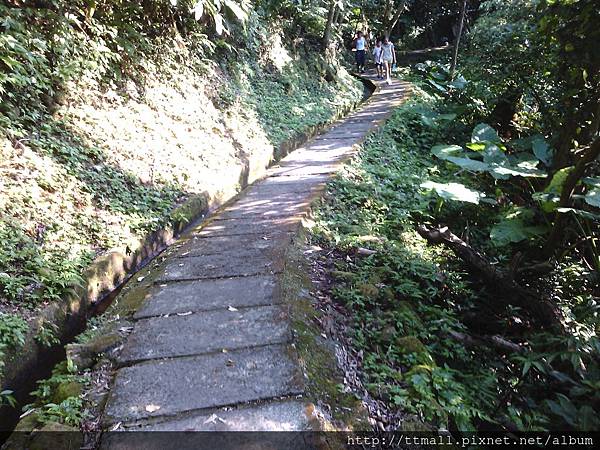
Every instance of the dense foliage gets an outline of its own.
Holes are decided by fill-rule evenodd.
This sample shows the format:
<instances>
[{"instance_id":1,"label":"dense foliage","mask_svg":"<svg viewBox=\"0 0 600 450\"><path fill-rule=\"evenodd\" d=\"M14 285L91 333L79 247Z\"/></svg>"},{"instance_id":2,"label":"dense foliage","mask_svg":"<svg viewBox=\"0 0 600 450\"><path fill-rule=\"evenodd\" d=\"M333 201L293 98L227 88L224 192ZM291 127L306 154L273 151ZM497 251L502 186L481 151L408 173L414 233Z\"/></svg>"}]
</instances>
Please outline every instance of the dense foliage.
<instances>
[{"instance_id":1,"label":"dense foliage","mask_svg":"<svg viewBox=\"0 0 600 450\"><path fill-rule=\"evenodd\" d=\"M63 297L83 282L81 273L94 257L114 247L128 251L149 233L178 219L172 211L193 194L227 197L235 194L239 180L234 171L254 152L267 158L282 142L297 136L309 127L324 123L362 98L362 85L335 61L312 51L320 46L319 40L293 41L297 37L281 27L276 18L243 2L225 1L69 2L58 0L35 2L14 0L0 4L0 241L0 365L4 348L22 345L22 315ZM37 341L44 345L55 341L50 324L39 327ZM224 180L230 181L231 192L223 190Z\"/></svg>"},{"instance_id":2,"label":"dense foliage","mask_svg":"<svg viewBox=\"0 0 600 450\"><path fill-rule=\"evenodd\" d=\"M599 12L590 1L491 1L483 2L460 53L459 73L452 77L446 60L416 64L411 75L418 90L413 100L398 111L382 132L371 138L343 176L336 180L318 213L317 241L338 251L335 296L348 310L355 328L352 341L363 353L364 380L372 395L437 427L454 431L495 428L525 430L597 430L600 407L599 327L600 263L597 239L600 221L598 197L600 137L598 28ZM377 253L367 257L357 256L356 247L368 247Z\"/></svg>"},{"instance_id":3,"label":"dense foliage","mask_svg":"<svg viewBox=\"0 0 600 450\"><path fill-rule=\"evenodd\" d=\"M352 343L363 354L361 375L370 394L388 406L411 414L434 427L456 431L496 428L511 430L598 429L600 406L599 328L600 232L600 11L594 0L443 1L439 0L255 0L169 0L123 1L7 0L0 5L0 186L3 194L0 203L0 365L4 350L22 345L27 327L21 309L58 299L83 280L80 273L94 256L114 246L127 246L173 219L171 211L192 194L207 191L216 196L221 179L252 150L273 148L312 125L327 121L341 107L353 104L360 96L358 85L337 62L357 29L370 30L372 37L390 34L400 50L454 43L460 35L459 18L465 12L465 35L458 49L457 71L447 58L421 63L405 74L416 84L414 98L396 112L387 125L365 143L359 156L329 188L329 194L318 210L315 239L337 254L334 296L347 310L353 326ZM51 400L49 385L77 381L66 367L35 393L48 420L80 423L78 394ZM55 339L50 325L40 328L38 343L49 346ZM368 247L370 256L357 256L356 247ZM10 392L3 391L0 402L11 402Z\"/></svg>"}]
</instances>

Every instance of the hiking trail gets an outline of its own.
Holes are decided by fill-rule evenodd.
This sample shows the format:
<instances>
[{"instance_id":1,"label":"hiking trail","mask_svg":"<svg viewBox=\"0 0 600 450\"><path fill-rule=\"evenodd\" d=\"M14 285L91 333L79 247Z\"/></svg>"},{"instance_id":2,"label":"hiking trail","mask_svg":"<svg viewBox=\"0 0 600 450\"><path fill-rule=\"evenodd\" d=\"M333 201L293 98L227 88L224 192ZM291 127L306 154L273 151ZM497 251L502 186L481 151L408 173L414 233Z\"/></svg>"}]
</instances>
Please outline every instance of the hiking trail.
<instances>
[{"instance_id":1,"label":"hiking trail","mask_svg":"<svg viewBox=\"0 0 600 450\"><path fill-rule=\"evenodd\" d=\"M290 321L280 293L280 276L285 266L285 251L309 210L311 202L318 197L329 178L353 153L356 145L381 124L406 97L409 87L408 83L396 80L390 85L368 76L378 86L372 96L350 115L338 121L327 131L290 154L269 170L265 178L249 187L212 217L186 234L178 247L162 264L163 270L142 306L134 315L134 326L119 355L117 371L103 417L102 429L193 431L226 430L264 431L269 430L310 430L309 418L305 411L303 375L296 357Z\"/></svg>"}]
</instances>

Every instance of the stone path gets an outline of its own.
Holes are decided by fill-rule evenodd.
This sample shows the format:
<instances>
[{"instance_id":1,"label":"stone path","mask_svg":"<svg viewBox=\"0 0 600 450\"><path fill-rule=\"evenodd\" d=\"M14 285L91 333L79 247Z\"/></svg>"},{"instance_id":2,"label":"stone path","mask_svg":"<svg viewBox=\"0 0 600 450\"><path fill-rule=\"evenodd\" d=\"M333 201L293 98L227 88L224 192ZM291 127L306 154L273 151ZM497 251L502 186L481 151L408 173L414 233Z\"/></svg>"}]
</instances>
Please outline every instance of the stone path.
<instances>
[{"instance_id":1,"label":"stone path","mask_svg":"<svg viewBox=\"0 0 600 450\"><path fill-rule=\"evenodd\" d=\"M266 178L245 190L236 201L226 206L212 219L191 232L169 258L149 297L134 317L136 323L120 354L119 365L103 419L103 429L124 429L185 431L226 430L310 430L310 415L301 399L303 380L292 339L288 314L279 293L278 278L284 267L284 253L310 205L333 172L352 154L354 146L383 121L404 98L409 85L396 80L391 86L382 84L362 107L307 144L289 155L269 171Z\"/></svg>"}]
</instances>

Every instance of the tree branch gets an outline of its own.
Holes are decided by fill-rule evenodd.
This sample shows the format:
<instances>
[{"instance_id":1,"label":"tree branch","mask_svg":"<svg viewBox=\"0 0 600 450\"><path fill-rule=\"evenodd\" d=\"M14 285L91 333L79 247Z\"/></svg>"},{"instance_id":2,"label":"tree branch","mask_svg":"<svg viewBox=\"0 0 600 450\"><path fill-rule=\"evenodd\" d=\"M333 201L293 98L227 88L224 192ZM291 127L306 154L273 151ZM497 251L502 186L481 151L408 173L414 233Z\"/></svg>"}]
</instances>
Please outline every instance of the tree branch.
<instances>
[{"instance_id":1,"label":"tree branch","mask_svg":"<svg viewBox=\"0 0 600 450\"><path fill-rule=\"evenodd\" d=\"M505 306L512 305L518 306L525 310L543 326L562 331L562 315L554 303L547 299L540 298L534 293L517 284L513 278L505 271L493 265L482 255L454 234L446 227L435 229L430 229L420 224L417 228L418 233L431 244L442 244L450 248L456 256L463 260L469 268L480 275L487 284L492 285L497 292L504 294L499 297Z\"/></svg>"},{"instance_id":2,"label":"tree branch","mask_svg":"<svg viewBox=\"0 0 600 450\"><path fill-rule=\"evenodd\" d=\"M600 137L596 137L577 162L574 168L569 174L566 179L561 192L559 203L559 207L564 208L570 207L572 202L572 196L576 187L580 180L584 176L587 165L596 160L600 155ZM566 218L566 214L557 213L553 227L544 247L544 254L549 255L553 254L556 250L563 242L562 235L564 228Z\"/></svg>"},{"instance_id":3,"label":"tree branch","mask_svg":"<svg viewBox=\"0 0 600 450\"><path fill-rule=\"evenodd\" d=\"M467 0L463 0L461 7L460 14L460 20L458 34L456 39L453 58L450 69L450 79L454 80L455 71L456 69L458 57L459 46L462 35L464 24L465 15L466 15Z\"/></svg>"}]
</instances>

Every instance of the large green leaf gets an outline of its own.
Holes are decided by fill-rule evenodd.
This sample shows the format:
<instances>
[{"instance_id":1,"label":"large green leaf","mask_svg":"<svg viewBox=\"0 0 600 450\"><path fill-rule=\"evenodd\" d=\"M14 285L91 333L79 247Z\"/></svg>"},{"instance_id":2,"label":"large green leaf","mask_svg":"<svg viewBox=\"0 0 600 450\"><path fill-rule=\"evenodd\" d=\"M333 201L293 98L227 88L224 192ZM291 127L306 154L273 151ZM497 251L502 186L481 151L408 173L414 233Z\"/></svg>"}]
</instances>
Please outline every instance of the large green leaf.
<instances>
[{"instance_id":1,"label":"large green leaf","mask_svg":"<svg viewBox=\"0 0 600 450\"><path fill-rule=\"evenodd\" d=\"M564 184L569 174L573 169L574 167L572 166L561 169L554 173L552 179L548 185L544 190L544 192L549 193L560 194L562 190Z\"/></svg>"},{"instance_id":2,"label":"large green leaf","mask_svg":"<svg viewBox=\"0 0 600 450\"><path fill-rule=\"evenodd\" d=\"M527 224L532 220L534 215L532 211L524 208L514 208L505 213L501 221L492 227L490 233L490 237L494 245L499 246L503 246L512 243L520 242L543 234L549 230L544 226L535 226Z\"/></svg>"},{"instance_id":3,"label":"large green leaf","mask_svg":"<svg viewBox=\"0 0 600 450\"><path fill-rule=\"evenodd\" d=\"M598 178L586 177L582 179L582 182L586 185L590 187L596 188L600 188L600 178Z\"/></svg>"},{"instance_id":4,"label":"large green leaf","mask_svg":"<svg viewBox=\"0 0 600 450\"><path fill-rule=\"evenodd\" d=\"M449 156L445 158L445 159L467 170L478 172L484 172L490 169L489 165L480 161L474 160L469 158L465 158Z\"/></svg>"},{"instance_id":5,"label":"large green leaf","mask_svg":"<svg viewBox=\"0 0 600 450\"><path fill-rule=\"evenodd\" d=\"M467 81L463 76L459 76L453 81L447 83L447 85L456 89L463 89L467 86Z\"/></svg>"},{"instance_id":6,"label":"large green leaf","mask_svg":"<svg viewBox=\"0 0 600 450\"><path fill-rule=\"evenodd\" d=\"M430 181L421 184L421 187L426 189L435 191L438 196L446 200L450 200L459 201L477 204L485 195L485 194L472 190L462 184L456 183L449 183L443 184Z\"/></svg>"},{"instance_id":7,"label":"large green leaf","mask_svg":"<svg viewBox=\"0 0 600 450\"><path fill-rule=\"evenodd\" d=\"M586 203L597 208L600 208L600 188L596 188L589 190L586 194L584 198Z\"/></svg>"},{"instance_id":8,"label":"large green leaf","mask_svg":"<svg viewBox=\"0 0 600 450\"><path fill-rule=\"evenodd\" d=\"M466 144L466 147L471 150L475 152L482 152L486 147L486 143L484 142L471 142Z\"/></svg>"},{"instance_id":9,"label":"large green leaf","mask_svg":"<svg viewBox=\"0 0 600 450\"><path fill-rule=\"evenodd\" d=\"M457 145L449 145L444 144L440 145L432 146L431 153L441 159L445 159L449 156L454 156L462 152L463 148Z\"/></svg>"},{"instance_id":10,"label":"large green leaf","mask_svg":"<svg viewBox=\"0 0 600 450\"><path fill-rule=\"evenodd\" d=\"M543 193L538 193L534 195L534 198L540 202L541 207L544 212L549 213L554 212L558 205L562 188L569 174L573 170L573 166L561 169L554 173L552 179L546 188L544 189Z\"/></svg>"},{"instance_id":11,"label":"large green leaf","mask_svg":"<svg viewBox=\"0 0 600 450\"><path fill-rule=\"evenodd\" d=\"M487 143L484 148L483 153L483 159L484 163L491 164L498 164L502 165L504 164L508 164L508 159L504 152L496 145L492 143Z\"/></svg>"},{"instance_id":12,"label":"large green leaf","mask_svg":"<svg viewBox=\"0 0 600 450\"><path fill-rule=\"evenodd\" d=\"M445 87L438 83L433 80L430 79L426 81L442 93L447 93L447 89Z\"/></svg>"},{"instance_id":13,"label":"large green leaf","mask_svg":"<svg viewBox=\"0 0 600 450\"><path fill-rule=\"evenodd\" d=\"M591 220L600 221L600 215L596 214L583 210L572 208L557 208L556 211L560 213L571 213Z\"/></svg>"},{"instance_id":14,"label":"large green leaf","mask_svg":"<svg viewBox=\"0 0 600 450\"><path fill-rule=\"evenodd\" d=\"M547 166L551 166L553 153L549 145L545 139L542 135L536 135L532 137L531 145L534 155L543 163Z\"/></svg>"},{"instance_id":15,"label":"large green leaf","mask_svg":"<svg viewBox=\"0 0 600 450\"><path fill-rule=\"evenodd\" d=\"M500 143L501 141L495 129L489 125L484 123L479 123L473 130L472 135L471 142L483 142Z\"/></svg>"},{"instance_id":16,"label":"large green leaf","mask_svg":"<svg viewBox=\"0 0 600 450\"><path fill-rule=\"evenodd\" d=\"M490 171L495 177L502 179L506 179L502 177L513 176L519 176L527 178L543 178L547 176L546 172L538 169L531 169L515 166L511 166L507 164L503 165L497 164L493 164Z\"/></svg>"}]
</instances>

